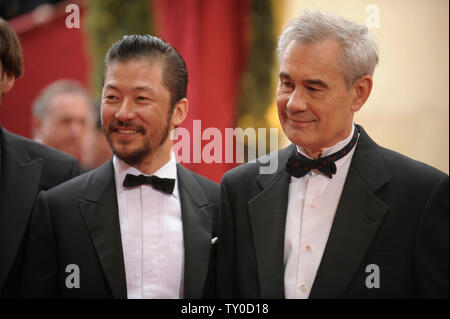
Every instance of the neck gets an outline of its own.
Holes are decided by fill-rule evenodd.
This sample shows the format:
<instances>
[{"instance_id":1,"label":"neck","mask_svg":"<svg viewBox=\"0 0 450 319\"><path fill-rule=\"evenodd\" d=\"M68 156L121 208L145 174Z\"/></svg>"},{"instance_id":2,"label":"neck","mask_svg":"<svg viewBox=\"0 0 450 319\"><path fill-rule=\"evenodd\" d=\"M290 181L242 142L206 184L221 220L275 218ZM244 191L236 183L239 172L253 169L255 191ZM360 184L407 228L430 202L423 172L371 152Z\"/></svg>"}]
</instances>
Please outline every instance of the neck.
<instances>
[{"instance_id":1,"label":"neck","mask_svg":"<svg viewBox=\"0 0 450 319\"><path fill-rule=\"evenodd\" d=\"M350 137L351 132L352 133L353 128L353 124L351 124L350 128L344 131L337 135L329 142L320 147L301 147L301 150L307 155L313 159L316 159L321 157L323 153L324 149L326 149L330 148L334 146L340 142L345 140Z\"/></svg>"},{"instance_id":2,"label":"neck","mask_svg":"<svg viewBox=\"0 0 450 319\"><path fill-rule=\"evenodd\" d=\"M165 165L170 160L172 144L169 137L161 146L142 161L134 166L138 170L147 175L151 175Z\"/></svg>"},{"instance_id":3,"label":"neck","mask_svg":"<svg viewBox=\"0 0 450 319\"><path fill-rule=\"evenodd\" d=\"M317 150L304 148L302 146L302 151L307 155L313 159L316 159L320 157L322 153L322 149Z\"/></svg>"}]
</instances>

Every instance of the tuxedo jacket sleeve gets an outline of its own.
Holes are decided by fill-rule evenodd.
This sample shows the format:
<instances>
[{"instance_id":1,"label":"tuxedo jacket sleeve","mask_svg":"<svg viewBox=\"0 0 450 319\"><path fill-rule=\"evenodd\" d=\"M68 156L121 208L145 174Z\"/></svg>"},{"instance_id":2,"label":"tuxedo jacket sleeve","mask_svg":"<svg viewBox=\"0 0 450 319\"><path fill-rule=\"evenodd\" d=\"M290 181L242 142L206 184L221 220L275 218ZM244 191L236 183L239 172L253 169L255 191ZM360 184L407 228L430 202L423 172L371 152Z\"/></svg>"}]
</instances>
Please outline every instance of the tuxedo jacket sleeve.
<instances>
[{"instance_id":1,"label":"tuxedo jacket sleeve","mask_svg":"<svg viewBox=\"0 0 450 319\"><path fill-rule=\"evenodd\" d=\"M449 298L449 176L429 166L377 145L360 126L361 135L355 150L329 236L310 294L309 298ZM278 161L278 170L273 174L260 174L259 169L262 164L257 161L243 165L227 172L221 182L222 202L220 236L221 240L218 247L218 290L222 297L251 298L284 298L284 238L290 176L285 171L286 163L295 146L292 145L269 156ZM379 266L380 288L369 288L366 284L368 264Z\"/></svg>"},{"instance_id":2,"label":"tuxedo jacket sleeve","mask_svg":"<svg viewBox=\"0 0 450 319\"><path fill-rule=\"evenodd\" d=\"M11 133L0 127L2 145L0 207L0 296L8 298L17 297L18 281L22 264L24 238L34 202L39 192L53 187L78 175L78 165L76 159L59 151Z\"/></svg>"},{"instance_id":3,"label":"tuxedo jacket sleeve","mask_svg":"<svg viewBox=\"0 0 450 319\"><path fill-rule=\"evenodd\" d=\"M33 211L29 234L26 246L25 265L21 282L21 296L27 298L94 298L107 299L111 298L122 299L127 298L126 278L121 238L116 191L112 161L108 161L105 165L40 194ZM180 165L177 166L182 216L185 255L184 272L184 298L198 298L211 297L215 290L214 258L215 250L210 241L216 234L219 199L219 185L188 170ZM66 285L71 275L70 265L76 265L79 271L80 284L79 288Z\"/></svg>"}]
</instances>

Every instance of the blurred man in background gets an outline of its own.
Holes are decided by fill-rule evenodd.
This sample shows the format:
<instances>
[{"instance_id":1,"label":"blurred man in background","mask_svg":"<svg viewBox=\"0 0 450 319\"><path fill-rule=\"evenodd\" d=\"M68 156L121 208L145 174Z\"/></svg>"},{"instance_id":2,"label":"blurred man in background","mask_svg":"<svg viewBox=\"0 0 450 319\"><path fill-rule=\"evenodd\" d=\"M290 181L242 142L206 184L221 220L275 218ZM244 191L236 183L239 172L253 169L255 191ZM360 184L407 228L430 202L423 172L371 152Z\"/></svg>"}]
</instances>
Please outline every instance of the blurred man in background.
<instances>
[{"instance_id":1,"label":"blurred man in background","mask_svg":"<svg viewBox=\"0 0 450 319\"><path fill-rule=\"evenodd\" d=\"M32 207L38 193L42 190L46 190L71 178L78 175L78 165L74 158L9 132L0 126L0 298L13 298L17 296L18 284L23 257L23 243ZM0 18L0 102L4 94L11 90L16 79L22 75L23 69L22 52L18 38L6 21Z\"/></svg>"},{"instance_id":2,"label":"blurred man in background","mask_svg":"<svg viewBox=\"0 0 450 319\"><path fill-rule=\"evenodd\" d=\"M101 104L99 101L95 106L94 114L95 120L89 123L88 131L86 139L84 140L82 158L83 160L81 164L84 168L88 170L93 169L99 167L108 161L112 157L112 152L109 145L103 130L101 121L100 112L100 108Z\"/></svg>"},{"instance_id":3,"label":"blurred man in background","mask_svg":"<svg viewBox=\"0 0 450 319\"><path fill-rule=\"evenodd\" d=\"M59 80L45 87L41 93L36 99L33 104L33 129L35 140L44 144L62 151L75 157L81 162L82 160L82 151L84 139L86 139L90 122L94 121L94 117L91 99L88 93L81 84L75 81L67 80Z\"/></svg>"}]
</instances>

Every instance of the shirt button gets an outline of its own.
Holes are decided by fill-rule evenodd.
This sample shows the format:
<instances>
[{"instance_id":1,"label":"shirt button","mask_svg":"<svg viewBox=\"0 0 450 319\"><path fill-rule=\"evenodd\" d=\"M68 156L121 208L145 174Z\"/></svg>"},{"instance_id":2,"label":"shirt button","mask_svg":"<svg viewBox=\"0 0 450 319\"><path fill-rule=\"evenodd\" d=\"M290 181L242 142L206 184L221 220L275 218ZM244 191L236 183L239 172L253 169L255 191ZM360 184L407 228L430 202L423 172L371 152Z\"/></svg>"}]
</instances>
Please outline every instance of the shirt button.
<instances>
[{"instance_id":1,"label":"shirt button","mask_svg":"<svg viewBox=\"0 0 450 319\"><path fill-rule=\"evenodd\" d=\"M309 244L308 243L305 247L305 249L309 252L313 251L312 250L312 246Z\"/></svg>"},{"instance_id":2,"label":"shirt button","mask_svg":"<svg viewBox=\"0 0 450 319\"><path fill-rule=\"evenodd\" d=\"M300 289L302 292L306 292L307 288L306 284L302 284L300 287Z\"/></svg>"},{"instance_id":3,"label":"shirt button","mask_svg":"<svg viewBox=\"0 0 450 319\"><path fill-rule=\"evenodd\" d=\"M310 207L315 208L317 204L317 202L315 201L310 201L309 204Z\"/></svg>"}]
</instances>

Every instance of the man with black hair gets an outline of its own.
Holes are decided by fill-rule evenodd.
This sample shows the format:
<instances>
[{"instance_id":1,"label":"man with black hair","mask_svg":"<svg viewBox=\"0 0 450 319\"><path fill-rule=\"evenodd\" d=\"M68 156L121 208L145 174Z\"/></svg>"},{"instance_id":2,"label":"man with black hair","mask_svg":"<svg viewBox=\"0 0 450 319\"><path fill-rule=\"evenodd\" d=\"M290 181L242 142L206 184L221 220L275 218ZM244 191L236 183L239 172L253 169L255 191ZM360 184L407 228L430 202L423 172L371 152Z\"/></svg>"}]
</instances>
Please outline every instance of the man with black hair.
<instances>
[{"instance_id":1,"label":"man with black hair","mask_svg":"<svg viewBox=\"0 0 450 319\"><path fill-rule=\"evenodd\" d=\"M21 287L24 297L101 298L162 298L167 299L212 297L214 292L215 226L219 204L219 185L190 171L176 163L172 148L173 140L169 137L186 116L188 111L187 88L188 76L184 60L173 47L159 38L148 35L130 35L121 39L110 48L106 55L102 94L101 113L103 128L114 155L106 164L40 195L31 222L29 239L26 249L26 263Z\"/></svg>"},{"instance_id":2,"label":"man with black hair","mask_svg":"<svg viewBox=\"0 0 450 319\"><path fill-rule=\"evenodd\" d=\"M17 297L20 272L22 264L25 233L35 199L41 190L46 190L78 175L78 165L76 159L63 153L9 132L0 126L0 298L12 298ZM6 21L0 18L0 103L2 98L13 86L16 79L22 75L23 70L22 54L19 39Z\"/></svg>"}]
</instances>

